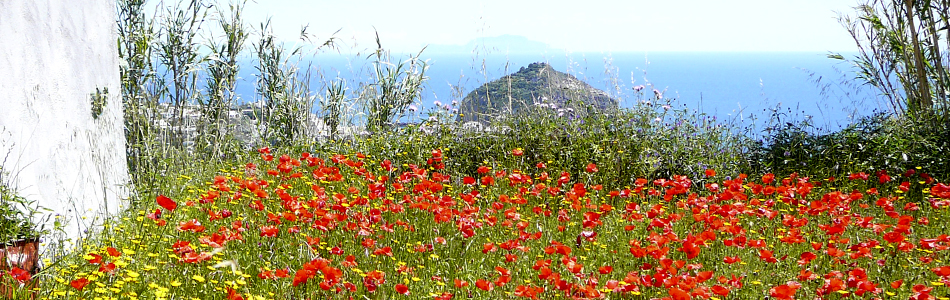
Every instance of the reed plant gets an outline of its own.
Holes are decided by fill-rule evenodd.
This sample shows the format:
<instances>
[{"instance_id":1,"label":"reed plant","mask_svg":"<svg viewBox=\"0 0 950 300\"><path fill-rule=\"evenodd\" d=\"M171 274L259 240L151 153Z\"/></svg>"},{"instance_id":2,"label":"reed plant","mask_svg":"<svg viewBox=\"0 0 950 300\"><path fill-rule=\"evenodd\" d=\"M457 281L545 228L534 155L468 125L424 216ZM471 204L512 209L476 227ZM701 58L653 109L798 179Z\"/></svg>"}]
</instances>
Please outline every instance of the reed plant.
<instances>
[{"instance_id":1,"label":"reed plant","mask_svg":"<svg viewBox=\"0 0 950 300\"><path fill-rule=\"evenodd\" d=\"M375 80L369 87L370 94L366 95L362 104L365 110L366 122L366 129L370 132L385 132L392 128L395 124L406 112L410 105L419 102L426 79L425 73L427 69L426 62L420 59L423 50L403 61L393 62L391 54L388 50L384 49L377 33L376 37L377 49L372 55Z\"/></svg>"},{"instance_id":2,"label":"reed plant","mask_svg":"<svg viewBox=\"0 0 950 300\"><path fill-rule=\"evenodd\" d=\"M322 118L327 131L327 137L332 140L338 138L340 134L340 127L343 123L347 111L348 105L346 93L347 91L344 80L337 80L332 83L327 85L325 95L322 99L320 106L323 113Z\"/></svg>"},{"instance_id":3,"label":"reed plant","mask_svg":"<svg viewBox=\"0 0 950 300\"><path fill-rule=\"evenodd\" d=\"M829 57L850 62L853 66L857 79L879 91L892 113L905 114L905 118L916 123L918 127L941 126L950 122L950 79L946 67L950 61L950 38L940 32L950 26L950 3L943 1L868 0L855 7L855 15L841 13L838 20L852 37L859 51L852 59L839 54L830 54Z\"/></svg>"},{"instance_id":4,"label":"reed plant","mask_svg":"<svg viewBox=\"0 0 950 300\"><path fill-rule=\"evenodd\" d=\"M206 46L212 54L206 59L206 67L205 96L198 99L199 106L202 118L197 127L199 140L196 145L198 152L208 154L212 157L220 157L227 151L236 148L234 144L240 142L235 140L232 110L240 99L236 92L241 64L240 59L250 33L243 19L244 2L231 3L227 10L218 10L218 20L217 24L223 36L221 42L214 38L208 39Z\"/></svg>"}]
</instances>

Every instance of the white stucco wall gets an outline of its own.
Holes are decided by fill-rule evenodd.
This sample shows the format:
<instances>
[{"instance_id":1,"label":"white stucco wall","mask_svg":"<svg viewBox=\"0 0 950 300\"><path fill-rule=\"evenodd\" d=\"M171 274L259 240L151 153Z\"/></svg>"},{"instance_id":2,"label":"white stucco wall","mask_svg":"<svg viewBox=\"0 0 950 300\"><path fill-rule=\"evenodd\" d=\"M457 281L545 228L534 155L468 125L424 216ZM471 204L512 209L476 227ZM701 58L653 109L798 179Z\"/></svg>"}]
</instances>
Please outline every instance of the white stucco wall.
<instances>
[{"instance_id":1,"label":"white stucco wall","mask_svg":"<svg viewBox=\"0 0 950 300\"><path fill-rule=\"evenodd\" d=\"M21 196L36 201L39 206L50 209L66 221L66 236L74 240L92 225L93 221L115 213L128 195L128 182L120 95L120 80L116 45L115 0L0 0L0 159L6 157L2 167L9 175L4 177ZM109 88L107 104L98 120L92 117L91 95L98 89Z\"/></svg>"}]
</instances>

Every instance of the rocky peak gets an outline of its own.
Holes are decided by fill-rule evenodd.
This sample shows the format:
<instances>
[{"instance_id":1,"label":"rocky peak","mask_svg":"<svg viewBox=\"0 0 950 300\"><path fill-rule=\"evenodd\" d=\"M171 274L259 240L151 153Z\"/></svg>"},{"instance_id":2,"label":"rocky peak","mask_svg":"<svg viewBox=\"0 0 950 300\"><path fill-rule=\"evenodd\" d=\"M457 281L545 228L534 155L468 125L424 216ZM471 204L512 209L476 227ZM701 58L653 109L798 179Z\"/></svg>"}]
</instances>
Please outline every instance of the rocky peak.
<instances>
[{"instance_id":1,"label":"rocky peak","mask_svg":"<svg viewBox=\"0 0 950 300\"><path fill-rule=\"evenodd\" d=\"M518 72L503 77L483 85L470 93L461 101L459 120L464 122L477 121L485 124L498 117L525 113L532 109L553 109L559 114L583 115L593 111L600 111L618 108L618 101L609 97L605 92L595 88L569 74L558 71L548 64L543 62L536 62L520 68Z\"/></svg>"}]
</instances>

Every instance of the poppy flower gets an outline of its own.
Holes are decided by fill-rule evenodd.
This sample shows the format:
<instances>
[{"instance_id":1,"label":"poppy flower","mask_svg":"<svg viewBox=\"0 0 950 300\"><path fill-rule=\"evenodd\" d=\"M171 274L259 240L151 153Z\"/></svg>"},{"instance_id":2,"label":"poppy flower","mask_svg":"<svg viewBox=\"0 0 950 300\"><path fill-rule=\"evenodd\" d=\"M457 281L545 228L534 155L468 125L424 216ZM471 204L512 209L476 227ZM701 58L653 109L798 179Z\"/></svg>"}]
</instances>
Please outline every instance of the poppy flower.
<instances>
[{"instance_id":1,"label":"poppy flower","mask_svg":"<svg viewBox=\"0 0 950 300\"><path fill-rule=\"evenodd\" d=\"M891 231L883 235L884 240L890 243L899 243L905 240L905 236L895 231Z\"/></svg>"},{"instance_id":2,"label":"poppy flower","mask_svg":"<svg viewBox=\"0 0 950 300\"><path fill-rule=\"evenodd\" d=\"M443 292L443 293L433 298L436 300L449 300L453 299L454 294L447 292Z\"/></svg>"},{"instance_id":3,"label":"poppy flower","mask_svg":"<svg viewBox=\"0 0 950 300\"><path fill-rule=\"evenodd\" d=\"M265 225L267 226L262 226L260 230L260 236L263 237L276 237L279 232L279 230L277 226L271 225Z\"/></svg>"},{"instance_id":4,"label":"poppy flower","mask_svg":"<svg viewBox=\"0 0 950 300\"><path fill-rule=\"evenodd\" d=\"M103 273L107 273L112 274L116 268L117 266L112 262L107 263L109 264L105 264L101 266L100 265L99 272Z\"/></svg>"},{"instance_id":5,"label":"poppy flower","mask_svg":"<svg viewBox=\"0 0 950 300\"><path fill-rule=\"evenodd\" d=\"M385 274L381 271L375 270L366 274L364 278L364 287L370 292L375 292L378 286L385 283Z\"/></svg>"},{"instance_id":6,"label":"poppy flower","mask_svg":"<svg viewBox=\"0 0 950 300\"><path fill-rule=\"evenodd\" d=\"M797 291L802 285L797 282L792 281L786 284L773 287L769 290L769 295L777 299L788 300L792 300Z\"/></svg>"},{"instance_id":7,"label":"poppy flower","mask_svg":"<svg viewBox=\"0 0 950 300\"><path fill-rule=\"evenodd\" d=\"M773 252L768 250L760 250L759 253L759 257L764 261L769 263L773 263L777 262L777 259L773 256Z\"/></svg>"},{"instance_id":8,"label":"poppy flower","mask_svg":"<svg viewBox=\"0 0 950 300\"><path fill-rule=\"evenodd\" d=\"M486 291L490 291L493 289L493 285L488 281L483 279L478 279L476 282L476 287L482 290Z\"/></svg>"},{"instance_id":9,"label":"poppy flower","mask_svg":"<svg viewBox=\"0 0 950 300\"><path fill-rule=\"evenodd\" d=\"M901 280L897 280L890 283L890 287L894 289L898 289L902 286L903 282L902 278Z\"/></svg>"},{"instance_id":10,"label":"poppy flower","mask_svg":"<svg viewBox=\"0 0 950 300\"><path fill-rule=\"evenodd\" d=\"M818 257L817 256L817 255L811 252L805 252L800 255L800 259L797 263L801 266L808 264L811 261Z\"/></svg>"},{"instance_id":11,"label":"poppy flower","mask_svg":"<svg viewBox=\"0 0 950 300\"><path fill-rule=\"evenodd\" d=\"M671 297L674 300L690 300L691 298L688 292L685 291L678 288L669 288L668 293Z\"/></svg>"},{"instance_id":12,"label":"poppy flower","mask_svg":"<svg viewBox=\"0 0 950 300\"><path fill-rule=\"evenodd\" d=\"M159 195L156 200L159 205L167 210L172 211L174 211L177 207L177 203L169 198L163 195Z\"/></svg>"},{"instance_id":13,"label":"poppy flower","mask_svg":"<svg viewBox=\"0 0 950 300\"><path fill-rule=\"evenodd\" d=\"M692 259L698 256L700 252L700 248L696 246L693 243L689 242L685 242L684 244L683 242L683 247L679 249L681 251L687 254L687 259Z\"/></svg>"},{"instance_id":14,"label":"poppy flower","mask_svg":"<svg viewBox=\"0 0 950 300\"><path fill-rule=\"evenodd\" d=\"M534 299L537 299L537 295L540 293L543 293L544 289L539 287L519 285L515 290L514 295L518 297L522 297Z\"/></svg>"},{"instance_id":15,"label":"poppy flower","mask_svg":"<svg viewBox=\"0 0 950 300\"><path fill-rule=\"evenodd\" d=\"M192 220L184 221L180 222L178 228L177 226L177 230L182 231L190 231L195 233L199 233L204 231L206 229L200 222L195 219L190 219Z\"/></svg>"},{"instance_id":16,"label":"poppy flower","mask_svg":"<svg viewBox=\"0 0 950 300\"><path fill-rule=\"evenodd\" d=\"M290 276L288 270L286 269L278 269L275 271L273 276L277 278L286 278Z\"/></svg>"},{"instance_id":17,"label":"poppy flower","mask_svg":"<svg viewBox=\"0 0 950 300\"><path fill-rule=\"evenodd\" d=\"M385 248L380 248L373 251L373 255L376 255L393 256L392 248L390 247L383 247Z\"/></svg>"},{"instance_id":18,"label":"poppy flower","mask_svg":"<svg viewBox=\"0 0 950 300\"><path fill-rule=\"evenodd\" d=\"M597 165L593 163L589 163L586 167L586 171L589 173L594 173L598 172L598 170Z\"/></svg>"},{"instance_id":19,"label":"poppy flower","mask_svg":"<svg viewBox=\"0 0 950 300\"><path fill-rule=\"evenodd\" d=\"M12 267L14 268L10 269L9 273L13 278L21 283L25 283L29 281L30 280L32 276L28 271L21 269L17 267Z\"/></svg>"},{"instance_id":20,"label":"poppy flower","mask_svg":"<svg viewBox=\"0 0 950 300\"><path fill-rule=\"evenodd\" d=\"M89 281L86 277L74 280L73 279L70 283L70 287L71 286L75 289L81 291L89 282Z\"/></svg>"},{"instance_id":21,"label":"poppy flower","mask_svg":"<svg viewBox=\"0 0 950 300\"><path fill-rule=\"evenodd\" d=\"M711 289L714 294L724 297L728 295L730 291L729 289L720 285L714 285Z\"/></svg>"},{"instance_id":22,"label":"poppy flower","mask_svg":"<svg viewBox=\"0 0 950 300\"><path fill-rule=\"evenodd\" d=\"M237 293L234 289L230 288L228 288L227 291L227 300L244 300L245 298L241 295Z\"/></svg>"},{"instance_id":23,"label":"poppy flower","mask_svg":"<svg viewBox=\"0 0 950 300\"><path fill-rule=\"evenodd\" d=\"M408 287L404 284L398 284L394 287L396 291L396 292L405 295L409 295L410 292L409 291Z\"/></svg>"},{"instance_id":24,"label":"poppy flower","mask_svg":"<svg viewBox=\"0 0 950 300\"><path fill-rule=\"evenodd\" d=\"M102 257L103 256L93 253L89 253L88 256L90 257L87 261L91 264L100 264L103 262Z\"/></svg>"},{"instance_id":25,"label":"poppy flower","mask_svg":"<svg viewBox=\"0 0 950 300\"><path fill-rule=\"evenodd\" d=\"M945 277L950 276L950 266L943 266L941 267L933 268L932 271L938 276Z\"/></svg>"},{"instance_id":26,"label":"poppy flower","mask_svg":"<svg viewBox=\"0 0 950 300\"><path fill-rule=\"evenodd\" d=\"M316 274L315 273L314 271L309 269L301 269L297 271L296 271L292 282L292 286L298 286L305 283Z\"/></svg>"}]
</instances>

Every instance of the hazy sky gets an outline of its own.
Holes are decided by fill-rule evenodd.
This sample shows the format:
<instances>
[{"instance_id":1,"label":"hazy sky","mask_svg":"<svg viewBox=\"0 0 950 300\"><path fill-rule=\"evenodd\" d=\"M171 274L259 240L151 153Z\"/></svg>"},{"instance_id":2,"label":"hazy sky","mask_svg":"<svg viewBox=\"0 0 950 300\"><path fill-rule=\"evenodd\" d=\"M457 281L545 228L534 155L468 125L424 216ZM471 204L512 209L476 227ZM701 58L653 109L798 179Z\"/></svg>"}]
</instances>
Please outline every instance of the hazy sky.
<instances>
[{"instance_id":1,"label":"hazy sky","mask_svg":"<svg viewBox=\"0 0 950 300\"><path fill-rule=\"evenodd\" d=\"M460 1L446 0L428 1L324 0L257 0L245 9L247 21L255 25L271 16L276 36L286 40L296 39L302 25L309 25L309 32L319 38L325 38L340 28L338 36L346 47L367 48L375 47L373 31L375 26L385 47L397 51L418 51L425 44L463 44L478 37L489 37L505 34L518 35L562 49L578 52L675 51L851 51L855 49L853 42L837 21L837 12L851 13L858 0L714 0L538 1L494 0Z\"/></svg>"}]
</instances>

